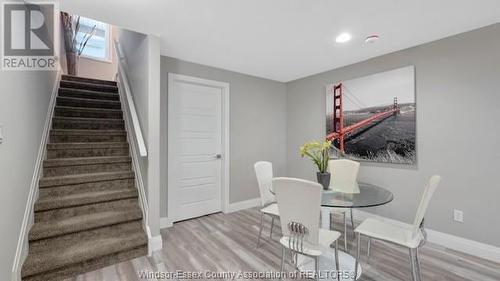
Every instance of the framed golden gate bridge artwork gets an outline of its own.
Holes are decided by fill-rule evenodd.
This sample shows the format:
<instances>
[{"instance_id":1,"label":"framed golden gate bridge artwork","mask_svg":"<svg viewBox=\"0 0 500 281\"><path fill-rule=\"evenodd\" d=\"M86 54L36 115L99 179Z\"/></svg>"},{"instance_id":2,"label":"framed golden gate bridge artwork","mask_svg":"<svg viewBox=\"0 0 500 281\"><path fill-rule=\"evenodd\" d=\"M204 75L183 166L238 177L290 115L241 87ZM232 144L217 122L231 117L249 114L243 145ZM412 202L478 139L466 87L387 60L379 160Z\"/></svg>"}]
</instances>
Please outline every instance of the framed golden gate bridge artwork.
<instances>
[{"instance_id":1,"label":"framed golden gate bridge artwork","mask_svg":"<svg viewBox=\"0 0 500 281\"><path fill-rule=\"evenodd\" d=\"M367 76L329 84L326 88L326 139L331 140L333 144L332 153L355 160L384 163L405 164L416 164L416 113L415 90L415 66L408 66Z\"/></svg>"}]
</instances>

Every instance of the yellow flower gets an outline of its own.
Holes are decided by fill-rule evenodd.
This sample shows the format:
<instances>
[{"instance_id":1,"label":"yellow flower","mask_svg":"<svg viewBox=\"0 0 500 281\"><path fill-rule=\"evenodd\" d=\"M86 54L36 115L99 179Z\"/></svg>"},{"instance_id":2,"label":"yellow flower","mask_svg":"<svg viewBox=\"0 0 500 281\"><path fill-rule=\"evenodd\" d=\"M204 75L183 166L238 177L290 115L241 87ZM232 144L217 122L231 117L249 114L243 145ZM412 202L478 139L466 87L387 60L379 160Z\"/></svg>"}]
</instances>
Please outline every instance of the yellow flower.
<instances>
[{"instance_id":1,"label":"yellow flower","mask_svg":"<svg viewBox=\"0 0 500 281\"><path fill-rule=\"evenodd\" d=\"M330 159L329 154L329 149L331 148L332 142L330 141L319 142L317 141L312 141L307 143L306 143L300 147L300 153L301 157L308 156L315 164L321 172L325 172L327 168L329 159Z\"/></svg>"},{"instance_id":2,"label":"yellow flower","mask_svg":"<svg viewBox=\"0 0 500 281\"><path fill-rule=\"evenodd\" d=\"M300 147L300 153L301 157L304 157L304 155L306 151L306 146L304 145Z\"/></svg>"}]
</instances>

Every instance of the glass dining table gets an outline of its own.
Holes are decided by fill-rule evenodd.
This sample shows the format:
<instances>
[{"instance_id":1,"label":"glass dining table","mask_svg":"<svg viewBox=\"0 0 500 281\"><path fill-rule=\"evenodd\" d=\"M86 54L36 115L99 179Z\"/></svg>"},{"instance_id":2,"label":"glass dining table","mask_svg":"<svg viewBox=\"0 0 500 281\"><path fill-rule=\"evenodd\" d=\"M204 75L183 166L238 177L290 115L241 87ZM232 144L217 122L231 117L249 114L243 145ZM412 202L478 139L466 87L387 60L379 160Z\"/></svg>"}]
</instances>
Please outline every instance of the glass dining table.
<instances>
[{"instance_id":1,"label":"glass dining table","mask_svg":"<svg viewBox=\"0 0 500 281\"><path fill-rule=\"evenodd\" d=\"M347 208L345 209L363 208L380 206L389 203L393 200L393 194L388 190L373 184L362 182L357 182L359 192L355 193L343 193L331 188L327 190L323 190L321 206L322 206L322 228L326 229L330 229L330 213L332 208Z\"/></svg>"},{"instance_id":2,"label":"glass dining table","mask_svg":"<svg viewBox=\"0 0 500 281\"><path fill-rule=\"evenodd\" d=\"M373 184L358 181L356 190L360 192L352 193L344 193L331 188L327 190L323 190L321 206L321 228L331 230L330 219L331 210L342 208L350 209L359 208L364 208L380 206L391 202L394 198L392 192L386 189ZM323 276L324 280L354 280L355 257L344 251L339 251L339 263L341 274L340 279L335 279L335 276ZM323 254L320 260L320 272L331 272L333 264L335 266L335 256L332 248L331 251ZM306 257L301 257L298 261L297 267L302 271L314 270L314 264L313 260ZM362 269L359 263L356 279L360 277L362 273ZM273 192L271 187L271 192Z\"/></svg>"}]
</instances>

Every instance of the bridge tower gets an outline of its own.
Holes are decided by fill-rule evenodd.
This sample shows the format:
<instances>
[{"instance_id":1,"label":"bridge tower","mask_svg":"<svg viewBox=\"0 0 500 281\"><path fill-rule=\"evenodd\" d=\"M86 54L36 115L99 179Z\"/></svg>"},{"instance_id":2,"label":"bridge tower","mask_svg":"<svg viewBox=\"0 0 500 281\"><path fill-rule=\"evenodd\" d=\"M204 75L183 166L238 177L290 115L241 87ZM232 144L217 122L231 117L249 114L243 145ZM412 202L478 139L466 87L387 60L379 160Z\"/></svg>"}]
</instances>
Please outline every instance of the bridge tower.
<instances>
[{"instance_id":1,"label":"bridge tower","mask_svg":"<svg viewBox=\"0 0 500 281\"><path fill-rule=\"evenodd\" d=\"M339 148L342 153L344 153L344 136L343 125L344 127L343 112L342 83L333 86L333 100L334 98L333 107L333 129L334 133L337 133L338 137L337 141L339 142Z\"/></svg>"},{"instance_id":2,"label":"bridge tower","mask_svg":"<svg viewBox=\"0 0 500 281\"><path fill-rule=\"evenodd\" d=\"M394 100L393 109L397 111L394 112L394 114L398 114L399 112L398 98L396 97L394 97Z\"/></svg>"}]
</instances>

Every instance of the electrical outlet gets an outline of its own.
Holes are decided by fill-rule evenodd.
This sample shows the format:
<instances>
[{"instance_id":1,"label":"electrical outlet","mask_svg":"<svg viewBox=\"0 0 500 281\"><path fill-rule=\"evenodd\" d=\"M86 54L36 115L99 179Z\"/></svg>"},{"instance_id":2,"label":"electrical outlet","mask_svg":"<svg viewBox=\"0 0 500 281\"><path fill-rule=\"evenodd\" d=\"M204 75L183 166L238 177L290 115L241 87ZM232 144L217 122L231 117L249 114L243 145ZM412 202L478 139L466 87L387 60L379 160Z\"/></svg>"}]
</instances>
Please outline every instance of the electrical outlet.
<instances>
[{"instance_id":1,"label":"electrical outlet","mask_svg":"<svg viewBox=\"0 0 500 281\"><path fill-rule=\"evenodd\" d=\"M454 209L453 212L453 218L455 222L459 222L462 223L464 222L463 211Z\"/></svg>"}]
</instances>

